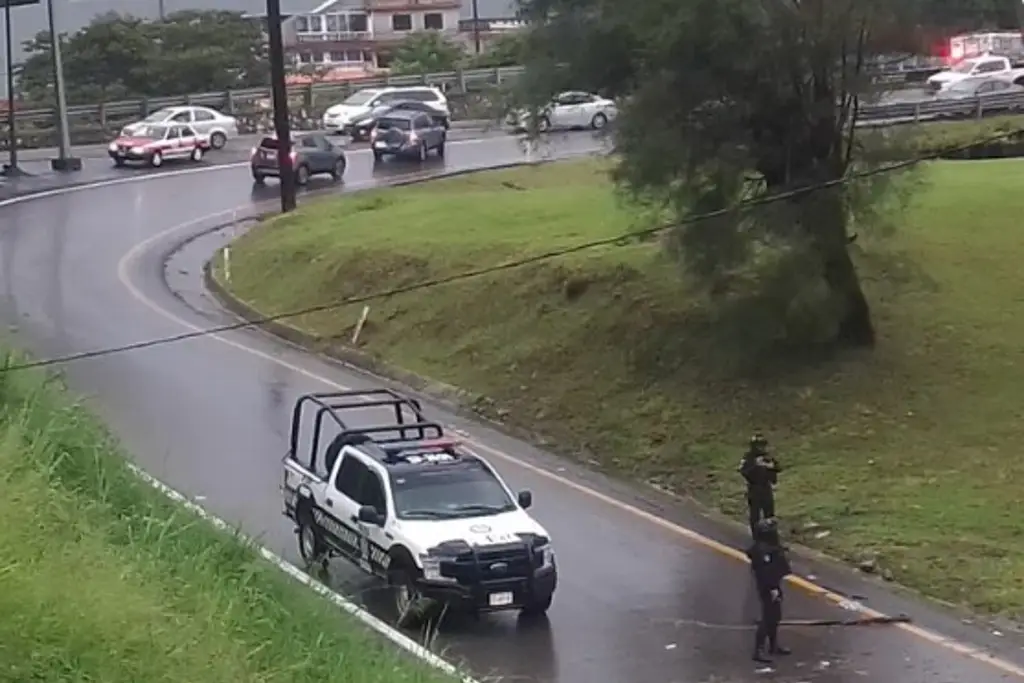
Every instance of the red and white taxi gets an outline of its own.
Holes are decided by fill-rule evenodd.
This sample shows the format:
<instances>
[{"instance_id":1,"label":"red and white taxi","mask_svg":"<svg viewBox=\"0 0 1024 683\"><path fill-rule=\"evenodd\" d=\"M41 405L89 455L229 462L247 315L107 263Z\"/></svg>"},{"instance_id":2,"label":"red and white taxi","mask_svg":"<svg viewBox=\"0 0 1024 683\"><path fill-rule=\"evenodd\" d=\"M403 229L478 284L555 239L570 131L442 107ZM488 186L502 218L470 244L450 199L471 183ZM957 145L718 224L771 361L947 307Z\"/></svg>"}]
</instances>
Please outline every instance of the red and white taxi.
<instances>
[{"instance_id":1,"label":"red and white taxi","mask_svg":"<svg viewBox=\"0 0 1024 683\"><path fill-rule=\"evenodd\" d=\"M187 159L196 162L201 161L205 152L211 148L209 136L198 134L191 126L184 124L149 124L135 131L132 135L119 137L108 146L109 155L118 167L130 162L142 162L154 167L160 167L166 160Z\"/></svg>"}]
</instances>

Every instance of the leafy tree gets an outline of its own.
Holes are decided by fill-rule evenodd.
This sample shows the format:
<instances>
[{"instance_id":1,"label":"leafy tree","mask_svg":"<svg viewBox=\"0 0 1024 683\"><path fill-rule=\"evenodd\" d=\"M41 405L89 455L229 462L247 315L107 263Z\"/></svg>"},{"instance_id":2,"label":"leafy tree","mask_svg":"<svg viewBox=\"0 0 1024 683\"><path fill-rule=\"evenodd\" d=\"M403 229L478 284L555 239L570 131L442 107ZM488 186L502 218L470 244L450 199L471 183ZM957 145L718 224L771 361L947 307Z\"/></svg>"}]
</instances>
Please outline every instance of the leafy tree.
<instances>
[{"instance_id":1,"label":"leafy tree","mask_svg":"<svg viewBox=\"0 0 1024 683\"><path fill-rule=\"evenodd\" d=\"M100 16L74 34L61 36L68 101L72 103L106 101L143 96L156 96L249 87L267 84L269 71L264 40L259 25L243 18L241 13L210 11L188 11L172 14L164 21L153 22L112 13ZM52 102L52 77L49 59L49 33L42 32L23 44L28 57L19 67L19 88L26 100Z\"/></svg>"},{"instance_id":2,"label":"leafy tree","mask_svg":"<svg viewBox=\"0 0 1024 683\"><path fill-rule=\"evenodd\" d=\"M520 65L524 59L525 37L523 33L515 32L499 36L489 47L486 51L479 55L475 55L471 61L471 67L476 68L492 68L514 66Z\"/></svg>"},{"instance_id":3,"label":"leafy tree","mask_svg":"<svg viewBox=\"0 0 1024 683\"><path fill-rule=\"evenodd\" d=\"M756 322L765 334L779 338L799 336L853 346L873 346L876 332L850 251L849 222L856 219L859 228L880 217L890 185L884 175L858 182L839 183L855 172L873 168L895 153L883 141L856 134L860 101L874 91L870 62L911 48L912 28L920 24L914 0L685 0L523 0L523 12L532 23L527 38L527 72L520 85L534 107L562 88L588 89L620 98L620 118L615 135L618 157L614 180L634 198L654 205L680 222L669 242L688 269L708 285L709 295L736 301L753 280ZM739 210L739 202L792 192L793 196L756 209ZM713 220L684 222L689 215L725 211ZM830 187L810 194L801 189L824 184Z\"/></svg>"},{"instance_id":4,"label":"leafy tree","mask_svg":"<svg viewBox=\"0 0 1024 683\"><path fill-rule=\"evenodd\" d=\"M431 73L451 71L457 68L464 56L464 48L447 39L437 31L421 31L413 33L403 40L394 50L391 71L396 74Z\"/></svg>"}]
</instances>

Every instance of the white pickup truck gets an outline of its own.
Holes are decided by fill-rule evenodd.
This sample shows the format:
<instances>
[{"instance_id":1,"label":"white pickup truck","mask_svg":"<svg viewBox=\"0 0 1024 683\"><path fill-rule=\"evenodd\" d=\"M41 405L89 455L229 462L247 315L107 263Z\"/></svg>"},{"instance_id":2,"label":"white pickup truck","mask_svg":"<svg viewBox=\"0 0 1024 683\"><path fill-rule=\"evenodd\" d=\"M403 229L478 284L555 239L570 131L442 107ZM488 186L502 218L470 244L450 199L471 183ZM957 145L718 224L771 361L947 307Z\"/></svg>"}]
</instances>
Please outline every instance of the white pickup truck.
<instances>
[{"instance_id":1,"label":"white pickup truck","mask_svg":"<svg viewBox=\"0 0 1024 683\"><path fill-rule=\"evenodd\" d=\"M419 402L387 389L309 394L299 398L293 411L291 441L284 463L284 513L295 525L301 558L309 565L321 564L326 570L328 560L338 556L389 585L398 626L415 629L445 605L466 608L475 613L514 610L526 615L542 616L550 607L558 579L550 534L525 511L533 502L529 490L514 495L495 470L480 457L446 436L440 424L424 419ZM367 415L368 426L355 426L344 421L350 411ZM302 429L308 418L311 430Z\"/></svg>"},{"instance_id":2,"label":"white pickup truck","mask_svg":"<svg viewBox=\"0 0 1024 683\"><path fill-rule=\"evenodd\" d=\"M981 56L965 59L948 69L932 75L927 80L927 84L930 90L936 93L948 88L952 84L981 79L997 79L1017 83L1024 81L1024 68L1015 68L1013 63L1009 58L987 54Z\"/></svg>"}]
</instances>

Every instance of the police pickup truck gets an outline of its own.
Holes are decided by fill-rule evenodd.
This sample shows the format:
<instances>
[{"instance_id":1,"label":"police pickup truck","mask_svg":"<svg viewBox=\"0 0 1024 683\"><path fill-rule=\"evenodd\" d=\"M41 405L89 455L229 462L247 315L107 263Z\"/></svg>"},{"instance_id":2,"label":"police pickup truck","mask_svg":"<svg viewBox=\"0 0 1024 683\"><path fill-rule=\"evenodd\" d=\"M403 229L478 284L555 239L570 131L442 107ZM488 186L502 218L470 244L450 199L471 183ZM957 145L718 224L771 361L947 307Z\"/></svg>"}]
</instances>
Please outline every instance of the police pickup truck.
<instances>
[{"instance_id":1,"label":"police pickup truck","mask_svg":"<svg viewBox=\"0 0 1024 683\"><path fill-rule=\"evenodd\" d=\"M528 615L542 615L550 608L557 581L555 558L548 532L525 511L533 502L529 490L514 495L489 463L446 436L440 424L425 420L419 402L387 389L303 395L294 406L289 451L284 460L284 514L294 522L301 557L310 567L340 557L388 583L401 628L415 628L437 606L446 605L479 613L512 610ZM355 427L345 420L355 412L372 413L368 426Z\"/></svg>"}]
</instances>

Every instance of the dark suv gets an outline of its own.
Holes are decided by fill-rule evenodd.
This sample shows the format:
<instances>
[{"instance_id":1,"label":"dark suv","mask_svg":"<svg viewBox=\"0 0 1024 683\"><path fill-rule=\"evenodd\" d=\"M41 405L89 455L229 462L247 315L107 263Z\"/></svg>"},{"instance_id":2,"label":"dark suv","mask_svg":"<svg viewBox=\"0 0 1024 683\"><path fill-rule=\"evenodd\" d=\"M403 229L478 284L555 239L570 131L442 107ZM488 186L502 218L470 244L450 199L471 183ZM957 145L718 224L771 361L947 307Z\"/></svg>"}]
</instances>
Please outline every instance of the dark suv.
<instances>
[{"instance_id":1,"label":"dark suv","mask_svg":"<svg viewBox=\"0 0 1024 683\"><path fill-rule=\"evenodd\" d=\"M371 133L371 143L375 161L381 161L385 155L417 158L421 161L425 160L429 151L436 150L439 156L444 156L447 132L441 124L430 116L422 112L397 110L378 119Z\"/></svg>"},{"instance_id":2,"label":"dark suv","mask_svg":"<svg viewBox=\"0 0 1024 683\"><path fill-rule=\"evenodd\" d=\"M450 129L450 124L447 114L443 113L428 103L415 100L395 100L379 105L364 115L355 118L343 128L344 132L350 135L353 142L359 142L369 139L370 134L378 119L388 116L396 111L419 111L431 117L446 130Z\"/></svg>"},{"instance_id":3,"label":"dark suv","mask_svg":"<svg viewBox=\"0 0 1024 683\"><path fill-rule=\"evenodd\" d=\"M345 172L347 161L343 149L335 145L322 133L301 133L293 136L291 158L297 185L306 185L310 177L317 174L329 174L336 180L340 180ZM266 177L280 177L278 158L279 143L276 135L270 135L263 138L257 146L253 148L250 160L252 176L256 183L263 183Z\"/></svg>"}]
</instances>

